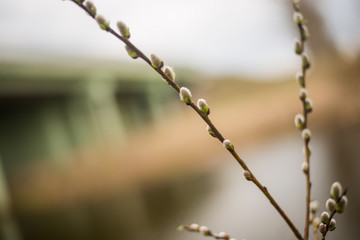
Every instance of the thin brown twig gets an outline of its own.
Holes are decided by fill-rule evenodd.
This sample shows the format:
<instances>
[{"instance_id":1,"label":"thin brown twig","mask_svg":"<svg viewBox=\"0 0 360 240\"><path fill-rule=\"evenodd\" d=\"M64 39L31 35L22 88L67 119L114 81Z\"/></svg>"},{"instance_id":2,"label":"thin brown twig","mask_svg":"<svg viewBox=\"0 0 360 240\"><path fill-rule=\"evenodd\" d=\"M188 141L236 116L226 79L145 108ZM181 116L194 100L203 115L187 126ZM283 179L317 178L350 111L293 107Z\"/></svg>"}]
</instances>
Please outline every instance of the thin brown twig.
<instances>
[{"instance_id":1,"label":"thin brown twig","mask_svg":"<svg viewBox=\"0 0 360 240\"><path fill-rule=\"evenodd\" d=\"M249 171L252 177L252 181L269 200L274 207L283 218L295 235L299 240L303 240L302 236L295 226L286 214L282 209L277 203L268 191L266 187L261 184L255 177L242 159L238 155L235 150L229 150L229 151L237 161L244 170ZM153 67L150 59L144 54L134 45L126 38L123 37L116 32L110 27L107 27L105 30L113 35L124 43L134 51L142 59L156 71L161 77L167 81L169 85L173 87L179 94L180 91L180 87L164 73L161 69ZM215 134L216 138L222 143L225 139L215 126L211 121L207 115L205 114L192 102L188 105L195 110L200 117L208 124L211 129ZM95 16L82 4L74 0L70 0L87 12L91 17L95 19Z\"/></svg>"},{"instance_id":2,"label":"thin brown twig","mask_svg":"<svg viewBox=\"0 0 360 240\"><path fill-rule=\"evenodd\" d=\"M306 179L306 202L304 234L304 240L308 240L309 236L310 214L310 206L311 192L310 169L310 159L309 138L304 138L305 161L308 169L304 171ZM302 65L301 72L303 80L302 81L302 86L305 90L306 86L306 72L308 68L307 64L304 64L304 59L305 42L307 38L303 20L301 22L297 22L300 38L299 43L300 41L300 46L301 50L296 54L301 54L302 61ZM306 97L301 99L303 107L303 114L304 118L303 129L307 129L308 123L308 113L311 112L307 108ZM302 14L300 12L299 0L294 0L294 13Z\"/></svg>"}]
</instances>

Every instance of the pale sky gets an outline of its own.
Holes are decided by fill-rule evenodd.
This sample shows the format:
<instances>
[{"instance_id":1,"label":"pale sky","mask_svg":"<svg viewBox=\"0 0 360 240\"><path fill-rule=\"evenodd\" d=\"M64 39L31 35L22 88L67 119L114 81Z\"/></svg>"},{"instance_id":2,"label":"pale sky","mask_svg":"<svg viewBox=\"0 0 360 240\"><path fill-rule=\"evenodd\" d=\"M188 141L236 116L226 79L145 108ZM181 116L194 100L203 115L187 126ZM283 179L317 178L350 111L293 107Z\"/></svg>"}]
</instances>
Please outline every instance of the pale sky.
<instances>
[{"instance_id":1,"label":"pale sky","mask_svg":"<svg viewBox=\"0 0 360 240\"><path fill-rule=\"evenodd\" d=\"M147 54L155 53L165 60L169 65L192 68L212 74L238 74L263 77L289 74L297 70L298 60L293 53L293 43L297 33L286 5L288 0L226 0L220 1L198 0L134 0L130 1L112 0L93 0L99 13L106 17L114 28L118 20L122 20L130 27L131 41ZM124 51L123 44L105 32L100 30L96 23L70 1L50 0L26 1L22 0L0 0L0 59L13 59L49 56L96 58L112 59L133 62ZM350 5L354 0L319 0L318 5L332 25L332 29L338 33L335 40L342 49L350 55L354 48L360 49L359 15Z\"/></svg>"}]
</instances>

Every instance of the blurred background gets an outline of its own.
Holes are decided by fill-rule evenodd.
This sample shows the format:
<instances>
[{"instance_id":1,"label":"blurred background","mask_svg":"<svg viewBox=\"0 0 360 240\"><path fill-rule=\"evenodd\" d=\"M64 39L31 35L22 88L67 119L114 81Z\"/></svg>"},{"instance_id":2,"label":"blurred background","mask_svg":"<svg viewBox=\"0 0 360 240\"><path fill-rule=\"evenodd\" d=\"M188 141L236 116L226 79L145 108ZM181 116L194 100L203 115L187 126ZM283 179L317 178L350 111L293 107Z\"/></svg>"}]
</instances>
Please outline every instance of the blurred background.
<instances>
[{"instance_id":1,"label":"blurred background","mask_svg":"<svg viewBox=\"0 0 360 240\"><path fill-rule=\"evenodd\" d=\"M179 100L176 92L142 61L129 58L120 42L100 29L96 23L70 1L28 1L15 0L0 2L0 240L63 240L168 239L179 240L205 239L200 234L176 231L177 226L195 222L210 227L214 232L224 231L239 239L296 239L285 223L255 186L244 179L240 167L216 140L207 133L205 123ZM210 106L212 120L225 137L231 139L240 155L287 213L302 233L304 225L305 199L305 179L300 167L304 160L301 133L294 128L293 118L303 110L298 97L299 88L294 77L300 66L300 59L293 51L298 32L293 22L291 1L280 0L224 1L137 0L131 1L102 0L93 2L113 27L118 20L124 21L130 28L132 42L148 55L154 53L164 59L166 64L174 67L179 85L190 87L195 100L205 98ZM320 0L303 2L303 10L311 35L307 48L313 64L308 76L308 92L314 103L314 109L309 118L310 128L313 134L311 163L312 197L320 202L319 215L324 209L332 182L339 181L348 188L349 205L344 214L336 215L337 229L329 234L327 239L356 239L359 224L360 112L360 4L357 0Z\"/></svg>"}]
</instances>

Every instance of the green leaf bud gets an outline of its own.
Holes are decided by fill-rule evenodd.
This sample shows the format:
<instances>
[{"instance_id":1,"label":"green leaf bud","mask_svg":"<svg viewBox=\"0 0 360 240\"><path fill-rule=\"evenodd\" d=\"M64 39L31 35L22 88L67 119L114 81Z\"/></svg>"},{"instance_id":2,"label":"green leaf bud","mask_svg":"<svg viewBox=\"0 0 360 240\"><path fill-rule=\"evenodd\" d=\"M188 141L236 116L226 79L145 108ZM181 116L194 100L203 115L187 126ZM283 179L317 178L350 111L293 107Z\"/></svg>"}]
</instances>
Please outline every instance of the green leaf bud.
<instances>
[{"instance_id":1,"label":"green leaf bud","mask_svg":"<svg viewBox=\"0 0 360 240\"><path fill-rule=\"evenodd\" d=\"M223 141L223 146L227 149L232 151L233 149L234 151L234 147L230 141L230 140L227 139Z\"/></svg>"},{"instance_id":2,"label":"green leaf bud","mask_svg":"<svg viewBox=\"0 0 360 240\"><path fill-rule=\"evenodd\" d=\"M215 133L208 124L206 128L207 130L211 136L216 138L217 137Z\"/></svg>"},{"instance_id":3,"label":"green leaf bud","mask_svg":"<svg viewBox=\"0 0 360 240\"><path fill-rule=\"evenodd\" d=\"M308 113L312 112L313 108L313 104L311 99L310 98L306 98L304 102L305 104L305 109Z\"/></svg>"},{"instance_id":4,"label":"green leaf bud","mask_svg":"<svg viewBox=\"0 0 360 240\"><path fill-rule=\"evenodd\" d=\"M331 198L329 198L326 202L326 208L331 212L333 212L335 210L336 204L335 200Z\"/></svg>"},{"instance_id":5,"label":"green leaf bud","mask_svg":"<svg viewBox=\"0 0 360 240\"><path fill-rule=\"evenodd\" d=\"M309 37L310 36L309 31L307 27L308 26L302 25L301 24L300 33L302 41L306 41Z\"/></svg>"},{"instance_id":6,"label":"green leaf bud","mask_svg":"<svg viewBox=\"0 0 360 240\"><path fill-rule=\"evenodd\" d=\"M104 30L108 31L109 27L109 22L101 15L97 15L96 18L96 20L102 30Z\"/></svg>"},{"instance_id":7,"label":"green leaf bud","mask_svg":"<svg viewBox=\"0 0 360 240\"><path fill-rule=\"evenodd\" d=\"M200 99L197 101L197 105L200 110L206 115L210 114L210 110L207 104L206 100L202 99Z\"/></svg>"},{"instance_id":8,"label":"green leaf bud","mask_svg":"<svg viewBox=\"0 0 360 240\"><path fill-rule=\"evenodd\" d=\"M305 54L303 54L302 57L302 66L305 70L306 69L310 68L310 64L309 57Z\"/></svg>"},{"instance_id":9,"label":"green leaf bud","mask_svg":"<svg viewBox=\"0 0 360 240\"><path fill-rule=\"evenodd\" d=\"M252 176L250 172L248 170L244 170L243 174L246 179L246 180L251 181L252 180Z\"/></svg>"},{"instance_id":10,"label":"green leaf bud","mask_svg":"<svg viewBox=\"0 0 360 240\"><path fill-rule=\"evenodd\" d=\"M299 40L295 40L295 53L299 55L303 52L303 47Z\"/></svg>"},{"instance_id":11,"label":"green leaf bud","mask_svg":"<svg viewBox=\"0 0 360 240\"><path fill-rule=\"evenodd\" d=\"M163 61L158 57L154 54L151 54L150 58L151 58L152 67L156 69L161 69L164 65Z\"/></svg>"},{"instance_id":12,"label":"green leaf bud","mask_svg":"<svg viewBox=\"0 0 360 240\"><path fill-rule=\"evenodd\" d=\"M346 196L342 196L342 197L336 205L336 211L339 213L343 213L347 205L348 200Z\"/></svg>"},{"instance_id":13,"label":"green leaf bud","mask_svg":"<svg viewBox=\"0 0 360 240\"><path fill-rule=\"evenodd\" d=\"M330 195L336 202L340 196L342 191L342 187L340 183L337 181L333 183L330 190Z\"/></svg>"},{"instance_id":14,"label":"green leaf bud","mask_svg":"<svg viewBox=\"0 0 360 240\"><path fill-rule=\"evenodd\" d=\"M125 45L125 48L129 56L133 58L134 59L138 58L139 57L137 53L138 52L135 52L132 48L127 45Z\"/></svg>"},{"instance_id":15,"label":"green leaf bud","mask_svg":"<svg viewBox=\"0 0 360 240\"><path fill-rule=\"evenodd\" d=\"M297 114L295 117L295 121L294 119L295 125L296 127L301 130L304 129L305 125L305 120L302 114Z\"/></svg>"},{"instance_id":16,"label":"green leaf bud","mask_svg":"<svg viewBox=\"0 0 360 240\"><path fill-rule=\"evenodd\" d=\"M301 100L305 100L308 95L307 90L305 88L301 88L299 92L299 96Z\"/></svg>"},{"instance_id":17,"label":"green leaf bud","mask_svg":"<svg viewBox=\"0 0 360 240\"><path fill-rule=\"evenodd\" d=\"M192 97L191 93L189 89L185 87L181 87L179 94L180 98L180 100L184 102L185 104L190 105L191 105L191 101Z\"/></svg>"},{"instance_id":18,"label":"green leaf bud","mask_svg":"<svg viewBox=\"0 0 360 240\"><path fill-rule=\"evenodd\" d=\"M130 38L130 34L129 29L125 23L121 21L118 21L117 24L118 29L122 37L127 38L125 39L129 39Z\"/></svg>"},{"instance_id":19,"label":"green leaf bud","mask_svg":"<svg viewBox=\"0 0 360 240\"><path fill-rule=\"evenodd\" d=\"M296 75L296 80L298 84L302 87L306 86L305 85L304 82L305 84L304 79L304 77L302 73L303 72L298 72Z\"/></svg>"},{"instance_id":20,"label":"green leaf bud","mask_svg":"<svg viewBox=\"0 0 360 240\"><path fill-rule=\"evenodd\" d=\"M330 219L330 214L328 212L324 211L321 215L321 222L327 224L329 223Z\"/></svg>"},{"instance_id":21,"label":"green leaf bud","mask_svg":"<svg viewBox=\"0 0 360 240\"><path fill-rule=\"evenodd\" d=\"M85 8L89 11L91 16L94 17L96 16L97 12L95 5L94 6L93 2L89 1L86 1L85 4Z\"/></svg>"},{"instance_id":22,"label":"green leaf bud","mask_svg":"<svg viewBox=\"0 0 360 240\"><path fill-rule=\"evenodd\" d=\"M336 220L335 219L331 219L330 223L328 225L328 230L332 231L335 230L336 226Z\"/></svg>"},{"instance_id":23,"label":"green leaf bud","mask_svg":"<svg viewBox=\"0 0 360 240\"><path fill-rule=\"evenodd\" d=\"M299 12L294 12L293 17L295 23L299 25L303 24L304 19L303 18L302 14Z\"/></svg>"}]
</instances>

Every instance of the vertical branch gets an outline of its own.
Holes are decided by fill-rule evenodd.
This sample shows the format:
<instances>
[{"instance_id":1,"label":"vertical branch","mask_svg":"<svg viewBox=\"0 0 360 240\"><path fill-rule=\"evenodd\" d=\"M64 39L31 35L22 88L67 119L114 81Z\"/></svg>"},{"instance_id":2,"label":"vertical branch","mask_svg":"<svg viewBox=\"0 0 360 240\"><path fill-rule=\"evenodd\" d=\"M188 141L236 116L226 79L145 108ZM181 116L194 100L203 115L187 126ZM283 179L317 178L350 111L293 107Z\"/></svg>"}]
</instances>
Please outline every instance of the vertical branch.
<instances>
[{"instance_id":1,"label":"vertical branch","mask_svg":"<svg viewBox=\"0 0 360 240\"><path fill-rule=\"evenodd\" d=\"M302 166L302 169L305 175L306 179L306 210L305 215L304 238L306 240L308 240L309 233L310 217L310 206L311 192L310 169L310 157L311 153L310 151L309 144L311 133L308 127L308 115L312 110L312 101L308 98L306 88L306 73L310 66L310 62L308 56L304 53L305 47L305 42L308 37L308 30L304 23L304 19L300 11L300 0L293 0L294 16L294 20L297 26L299 31L300 39L295 41L295 53L301 56L302 63L301 72L297 74L297 81L301 87L300 94L300 99L302 103L303 107L303 115L298 114L295 119L295 124L302 132L302 136L304 140L304 147L305 161Z\"/></svg>"}]
</instances>

